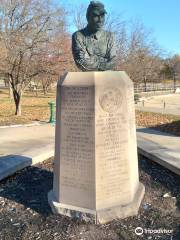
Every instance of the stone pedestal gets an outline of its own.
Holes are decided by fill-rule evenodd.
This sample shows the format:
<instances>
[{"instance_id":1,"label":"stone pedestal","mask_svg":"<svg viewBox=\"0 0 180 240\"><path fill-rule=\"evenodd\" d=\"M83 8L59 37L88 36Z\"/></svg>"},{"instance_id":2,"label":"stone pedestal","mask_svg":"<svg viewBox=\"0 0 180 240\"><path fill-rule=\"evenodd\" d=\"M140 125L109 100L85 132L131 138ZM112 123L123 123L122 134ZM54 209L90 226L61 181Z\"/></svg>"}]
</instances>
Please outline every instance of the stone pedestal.
<instances>
[{"instance_id":1,"label":"stone pedestal","mask_svg":"<svg viewBox=\"0 0 180 240\"><path fill-rule=\"evenodd\" d=\"M125 72L116 72L108 71L106 72L69 72L63 79L58 82L57 90L56 115L55 163L54 164L54 178L53 189L48 196L49 204L51 205L53 212L90 221L97 223L105 223L116 218L123 218L137 214L142 199L144 194L144 186L139 182L137 152L134 103L133 83Z\"/></svg>"}]
</instances>

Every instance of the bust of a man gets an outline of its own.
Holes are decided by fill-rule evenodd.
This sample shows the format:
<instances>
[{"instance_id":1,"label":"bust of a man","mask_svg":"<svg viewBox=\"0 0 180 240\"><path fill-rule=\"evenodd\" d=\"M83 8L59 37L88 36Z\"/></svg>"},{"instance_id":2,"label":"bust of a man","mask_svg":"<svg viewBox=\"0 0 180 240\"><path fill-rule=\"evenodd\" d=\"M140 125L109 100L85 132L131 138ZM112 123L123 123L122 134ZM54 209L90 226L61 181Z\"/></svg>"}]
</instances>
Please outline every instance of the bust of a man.
<instances>
[{"instance_id":1,"label":"bust of a man","mask_svg":"<svg viewBox=\"0 0 180 240\"><path fill-rule=\"evenodd\" d=\"M102 3L98 1L91 1L87 9L86 17L88 23L86 27L74 33L72 37L72 49L74 60L78 68L83 71L100 71L113 70L115 66L116 58L116 53L115 42L113 33L106 31L102 29L105 21L105 14L107 13Z\"/></svg>"}]
</instances>

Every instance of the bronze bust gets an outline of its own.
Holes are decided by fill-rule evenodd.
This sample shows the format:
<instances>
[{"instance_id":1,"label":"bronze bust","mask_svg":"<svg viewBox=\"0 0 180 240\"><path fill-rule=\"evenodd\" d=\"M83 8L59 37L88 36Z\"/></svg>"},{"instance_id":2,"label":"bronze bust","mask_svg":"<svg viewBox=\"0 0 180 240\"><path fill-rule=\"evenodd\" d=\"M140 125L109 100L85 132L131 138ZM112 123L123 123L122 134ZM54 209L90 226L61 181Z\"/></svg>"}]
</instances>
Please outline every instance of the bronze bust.
<instances>
[{"instance_id":1,"label":"bronze bust","mask_svg":"<svg viewBox=\"0 0 180 240\"><path fill-rule=\"evenodd\" d=\"M75 63L80 70L85 71L100 71L113 70L115 66L116 58L116 50L114 36L112 32L109 32L102 29L105 21L105 14L107 13L102 3L98 1L91 1L87 9L86 17L88 23L86 27L74 33L72 37L72 51Z\"/></svg>"}]
</instances>

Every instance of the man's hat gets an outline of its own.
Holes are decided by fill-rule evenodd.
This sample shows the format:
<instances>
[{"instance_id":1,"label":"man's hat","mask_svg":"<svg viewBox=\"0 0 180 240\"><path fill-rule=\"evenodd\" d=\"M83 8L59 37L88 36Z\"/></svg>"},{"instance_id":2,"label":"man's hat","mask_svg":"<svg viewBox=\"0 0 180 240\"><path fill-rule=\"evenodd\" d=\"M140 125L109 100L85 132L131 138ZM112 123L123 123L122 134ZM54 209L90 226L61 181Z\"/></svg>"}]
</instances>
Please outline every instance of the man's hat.
<instances>
[{"instance_id":1,"label":"man's hat","mask_svg":"<svg viewBox=\"0 0 180 240\"><path fill-rule=\"evenodd\" d=\"M96 12L96 11L101 14L106 14L107 13L104 7L104 4L99 1L91 1L87 9L87 14L88 16L90 12Z\"/></svg>"}]
</instances>

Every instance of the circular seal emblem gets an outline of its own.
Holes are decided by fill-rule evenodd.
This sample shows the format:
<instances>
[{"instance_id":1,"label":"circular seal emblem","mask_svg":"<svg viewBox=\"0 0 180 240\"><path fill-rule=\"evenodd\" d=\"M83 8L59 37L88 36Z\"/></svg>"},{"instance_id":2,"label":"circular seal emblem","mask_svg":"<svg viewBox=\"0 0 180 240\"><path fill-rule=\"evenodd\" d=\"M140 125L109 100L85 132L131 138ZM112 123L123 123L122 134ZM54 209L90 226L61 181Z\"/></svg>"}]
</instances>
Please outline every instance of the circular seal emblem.
<instances>
[{"instance_id":1,"label":"circular seal emblem","mask_svg":"<svg viewBox=\"0 0 180 240\"><path fill-rule=\"evenodd\" d=\"M100 105L104 111L109 112L107 113L112 113L117 111L120 107L122 103L122 94L120 90L116 88L111 88L109 89L108 89L100 96L99 101Z\"/></svg>"}]
</instances>

